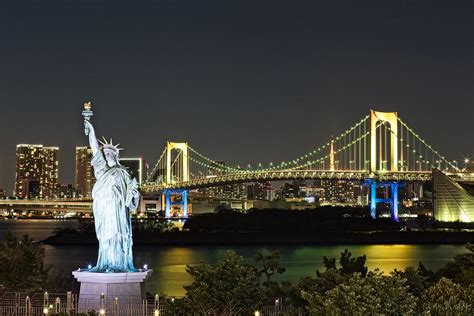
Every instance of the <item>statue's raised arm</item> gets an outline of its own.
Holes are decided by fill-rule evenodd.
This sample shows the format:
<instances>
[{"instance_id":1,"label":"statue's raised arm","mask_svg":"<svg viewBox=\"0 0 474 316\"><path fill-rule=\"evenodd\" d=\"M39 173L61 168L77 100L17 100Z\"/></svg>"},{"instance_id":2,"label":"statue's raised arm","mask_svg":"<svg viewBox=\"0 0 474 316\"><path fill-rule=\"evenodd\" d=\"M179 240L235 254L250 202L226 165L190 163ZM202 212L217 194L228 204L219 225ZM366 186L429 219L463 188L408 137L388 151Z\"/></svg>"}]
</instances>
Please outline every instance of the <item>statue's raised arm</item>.
<instances>
[{"instance_id":1,"label":"statue's raised arm","mask_svg":"<svg viewBox=\"0 0 474 316\"><path fill-rule=\"evenodd\" d=\"M99 150L99 145L96 137L94 128L90 121L86 119L84 120L85 132L86 136L90 137L89 138L89 142L92 152L94 156L97 154L100 149Z\"/></svg>"},{"instance_id":2,"label":"statue's raised arm","mask_svg":"<svg viewBox=\"0 0 474 316\"><path fill-rule=\"evenodd\" d=\"M98 153L100 149L99 146L96 136L94 128L90 120L93 115L91 102L87 102L85 103L84 104L84 110L82 114L84 118L84 129L85 135L89 137L89 143L92 150L94 156Z\"/></svg>"}]
</instances>

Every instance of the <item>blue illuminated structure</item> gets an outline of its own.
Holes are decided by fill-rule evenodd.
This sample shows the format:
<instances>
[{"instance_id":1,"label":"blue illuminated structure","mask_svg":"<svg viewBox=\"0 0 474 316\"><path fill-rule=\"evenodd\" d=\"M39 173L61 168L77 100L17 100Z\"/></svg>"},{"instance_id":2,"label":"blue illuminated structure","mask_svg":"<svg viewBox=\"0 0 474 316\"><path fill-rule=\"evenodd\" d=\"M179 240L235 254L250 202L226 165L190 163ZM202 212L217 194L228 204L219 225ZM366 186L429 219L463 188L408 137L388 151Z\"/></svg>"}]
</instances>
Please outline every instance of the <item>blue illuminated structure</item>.
<instances>
[{"instance_id":1,"label":"blue illuminated structure","mask_svg":"<svg viewBox=\"0 0 474 316\"><path fill-rule=\"evenodd\" d=\"M399 221L398 214L398 189L401 183L397 182L381 182L381 183L371 179L366 180L366 182L370 187L370 208L371 216L374 220L376 217L376 207L377 203L389 203L391 207L390 208L391 217L393 221L397 222ZM377 187L390 187L390 198L377 198Z\"/></svg>"},{"instance_id":2,"label":"blue illuminated structure","mask_svg":"<svg viewBox=\"0 0 474 316\"><path fill-rule=\"evenodd\" d=\"M182 205L183 214L182 215L183 219L188 217L188 191L184 189L178 189L174 190L164 190L163 193L165 201L165 217L170 219L171 215L171 206L174 205ZM172 195L181 195L181 200L179 201L172 201L171 198Z\"/></svg>"}]
</instances>

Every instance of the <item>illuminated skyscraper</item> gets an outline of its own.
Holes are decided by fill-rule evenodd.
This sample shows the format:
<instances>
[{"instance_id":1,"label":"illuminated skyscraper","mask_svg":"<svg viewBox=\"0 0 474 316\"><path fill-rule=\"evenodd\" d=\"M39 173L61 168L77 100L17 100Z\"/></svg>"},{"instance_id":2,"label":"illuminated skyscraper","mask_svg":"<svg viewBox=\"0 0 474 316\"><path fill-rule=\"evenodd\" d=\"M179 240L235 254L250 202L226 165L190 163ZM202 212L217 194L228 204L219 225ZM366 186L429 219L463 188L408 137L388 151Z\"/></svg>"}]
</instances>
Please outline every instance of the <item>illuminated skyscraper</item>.
<instances>
[{"instance_id":1,"label":"illuminated skyscraper","mask_svg":"<svg viewBox=\"0 0 474 316\"><path fill-rule=\"evenodd\" d=\"M355 196L355 188L357 188L359 184L348 180L322 180L321 184L324 191L324 200L327 202L335 202L354 203L357 199Z\"/></svg>"},{"instance_id":2,"label":"illuminated skyscraper","mask_svg":"<svg viewBox=\"0 0 474 316\"><path fill-rule=\"evenodd\" d=\"M145 174L145 170L143 168L143 159L141 158L120 158L120 164L126 168L127 168L128 171L133 180L134 177L140 186L141 185L143 180L143 175Z\"/></svg>"},{"instance_id":3,"label":"illuminated skyscraper","mask_svg":"<svg viewBox=\"0 0 474 316\"><path fill-rule=\"evenodd\" d=\"M16 146L16 170L15 193L16 196L22 198L32 197L29 192L30 190L30 182L37 181L41 178L42 168L41 157L42 145L35 145L21 144ZM34 197L39 197L39 193Z\"/></svg>"},{"instance_id":4,"label":"illuminated skyscraper","mask_svg":"<svg viewBox=\"0 0 474 316\"><path fill-rule=\"evenodd\" d=\"M95 179L91 163L92 157L92 151L90 147L76 147L75 154L75 162L76 166L75 171L75 185L76 189L81 196L89 198L92 196L92 189L95 182Z\"/></svg>"},{"instance_id":5,"label":"illuminated skyscraper","mask_svg":"<svg viewBox=\"0 0 474 316\"><path fill-rule=\"evenodd\" d=\"M43 198L52 198L57 197L58 193L59 173L59 147L43 147L42 154L42 173L40 181L40 186Z\"/></svg>"},{"instance_id":6,"label":"illuminated skyscraper","mask_svg":"<svg viewBox=\"0 0 474 316\"><path fill-rule=\"evenodd\" d=\"M19 144L16 149L16 169L15 196L22 198L54 198L57 194L56 189L58 185L59 171L59 147L44 147L41 145Z\"/></svg>"}]
</instances>

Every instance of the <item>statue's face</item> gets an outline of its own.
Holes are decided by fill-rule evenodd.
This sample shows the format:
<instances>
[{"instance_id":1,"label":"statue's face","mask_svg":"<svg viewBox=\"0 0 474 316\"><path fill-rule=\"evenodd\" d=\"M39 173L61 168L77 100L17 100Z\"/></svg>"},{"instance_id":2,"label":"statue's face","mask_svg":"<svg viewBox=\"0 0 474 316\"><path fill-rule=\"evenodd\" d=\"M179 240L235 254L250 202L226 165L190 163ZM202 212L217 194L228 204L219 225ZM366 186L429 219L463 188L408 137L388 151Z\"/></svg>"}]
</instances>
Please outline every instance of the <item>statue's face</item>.
<instances>
[{"instance_id":1,"label":"statue's face","mask_svg":"<svg viewBox=\"0 0 474 316\"><path fill-rule=\"evenodd\" d=\"M104 150L104 154L107 162L107 164L109 167L113 167L117 165L117 160L118 158L116 154L112 151L108 150Z\"/></svg>"}]
</instances>

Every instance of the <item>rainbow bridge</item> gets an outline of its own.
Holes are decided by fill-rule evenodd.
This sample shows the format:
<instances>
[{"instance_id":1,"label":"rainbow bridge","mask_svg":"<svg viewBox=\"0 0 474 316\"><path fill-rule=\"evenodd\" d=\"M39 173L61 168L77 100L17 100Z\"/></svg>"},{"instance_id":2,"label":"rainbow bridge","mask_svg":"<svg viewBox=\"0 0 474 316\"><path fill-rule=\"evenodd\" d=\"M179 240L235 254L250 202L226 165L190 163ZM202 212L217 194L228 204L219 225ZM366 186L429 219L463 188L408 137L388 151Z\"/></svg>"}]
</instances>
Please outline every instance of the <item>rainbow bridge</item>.
<instances>
[{"instance_id":1,"label":"rainbow bridge","mask_svg":"<svg viewBox=\"0 0 474 316\"><path fill-rule=\"evenodd\" d=\"M429 181L433 180L433 170L438 170L455 182L474 181L474 176L459 168L457 162L448 159L434 148L403 121L396 112L381 112L372 110L368 114L342 133L316 148L291 160L265 166L260 164L256 167L229 166L212 159L196 150L187 143L168 142L141 189L146 194L162 195L166 210L166 216L170 216L171 194L182 194L182 200L187 201L188 190L240 183L304 179L325 179L360 180L370 186L370 204L372 217L376 216L376 205L381 202L390 203L392 220L398 221L398 188L400 182ZM459 218L474 221L474 197L472 209L461 211L468 214L446 214L446 218L452 219ZM376 198L376 191L379 186L390 187L391 197L387 199ZM187 216L187 206L184 201L184 218ZM437 212L453 212L445 209Z\"/></svg>"}]
</instances>

